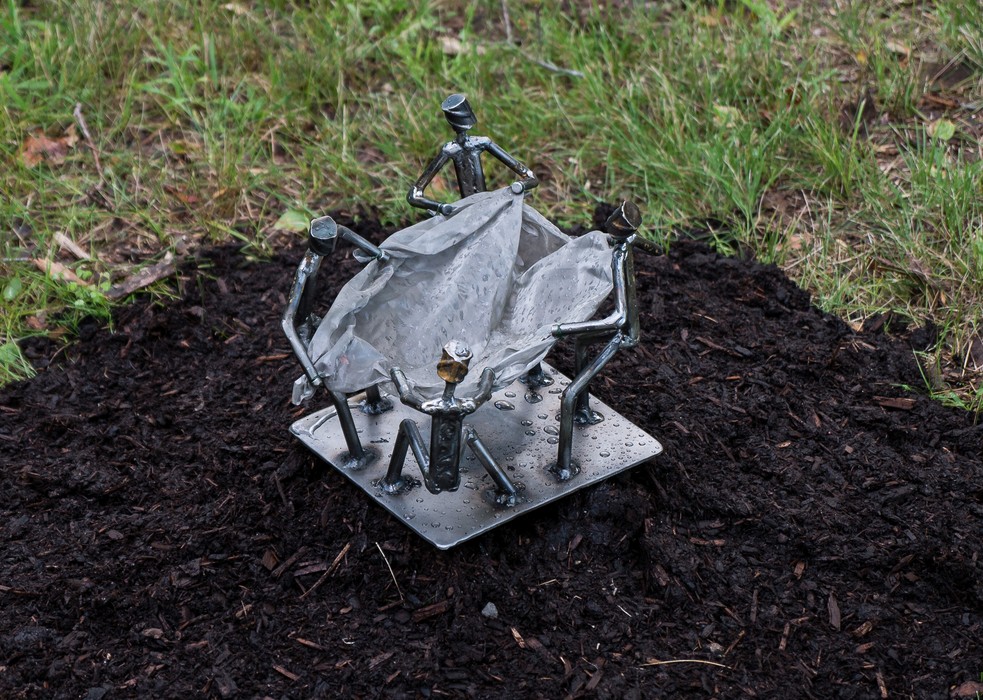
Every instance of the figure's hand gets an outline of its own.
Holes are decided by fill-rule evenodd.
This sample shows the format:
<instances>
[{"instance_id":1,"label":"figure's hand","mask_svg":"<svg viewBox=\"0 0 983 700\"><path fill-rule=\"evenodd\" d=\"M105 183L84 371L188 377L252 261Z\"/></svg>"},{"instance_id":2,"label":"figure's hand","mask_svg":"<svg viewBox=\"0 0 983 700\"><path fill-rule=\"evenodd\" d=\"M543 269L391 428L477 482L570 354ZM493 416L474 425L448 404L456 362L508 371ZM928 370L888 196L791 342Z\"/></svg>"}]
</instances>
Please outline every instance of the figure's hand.
<instances>
[{"instance_id":1,"label":"figure's hand","mask_svg":"<svg viewBox=\"0 0 983 700\"><path fill-rule=\"evenodd\" d=\"M517 195L525 192L525 186L522 181L517 181L510 184L510 189L512 193Z\"/></svg>"}]
</instances>

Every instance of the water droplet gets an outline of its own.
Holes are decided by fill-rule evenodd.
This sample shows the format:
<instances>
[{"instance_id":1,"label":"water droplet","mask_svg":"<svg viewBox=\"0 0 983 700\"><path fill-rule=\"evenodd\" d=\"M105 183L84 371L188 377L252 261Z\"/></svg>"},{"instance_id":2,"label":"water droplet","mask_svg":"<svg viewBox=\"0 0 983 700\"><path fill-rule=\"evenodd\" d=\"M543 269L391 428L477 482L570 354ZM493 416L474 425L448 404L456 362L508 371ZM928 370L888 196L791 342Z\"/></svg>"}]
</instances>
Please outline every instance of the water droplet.
<instances>
[{"instance_id":1,"label":"water droplet","mask_svg":"<svg viewBox=\"0 0 983 700\"><path fill-rule=\"evenodd\" d=\"M544 420L548 419L548 414L542 413L540 414L537 415L537 416L540 420Z\"/></svg>"},{"instance_id":2,"label":"water droplet","mask_svg":"<svg viewBox=\"0 0 983 700\"><path fill-rule=\"evenodd\" d=\"M606 458L610 456L610 452L606 451L603 451L599 453L600 458L601 457Z\"/></svg>"},{"instance_id":3,"label":"water droplet","mask_svg":"<svg viewBox=\"0 0 983 700\"><path fill-rule=\"evenodd\" d=\"M495 408L507 411L514 410L515 406L511 402L499 400L494 403Z\"/></svg>"},{"instance_id":4,"label":"water droplet","mask_svg":"<svg viewBox=\"0 0 983 700\"><path fill-rule=\"evenodd\" d=\"M546 439L549 444L557 444L558 442L558 438L556 437L550 437Z\"/></svg>"},{"instance_id":5,"label":"water droplet","mask_svg":"<svg viewBox=\"0 0 983 700\"><path fill-rule=\"evenodd\" d=\"M531 404L535 404L541 402L543 399L542 395L535 392L527 392L524 397L527 402Z\"/></svg>"},{"instance_id":6,"label":"water droplet","mask_svg":"<svg viewBox=\"0 0 983 700\"><path fill-rule=\"evenodd\" d=\"M529 436L534 436L536 435L536 431L534 430L527 430L526 429L525 434Z\"/></svg>"},{"instance_id":7,"label":"water droplet","mask_svg":"<svg viewBox=\"0 0 983 700\"><path fill-rule=\"evenodd\" d=\"M560 388L551 388L548 393L553 394L558 394L562 393L563 390Z\"/></svg>"},{"instance_id":8,"label":"water droplet","mask_svg":"<svg viewBox=\"0 0 983 700\"><path fill-rule=\"evenodd\" d=\"M508 398L514 398L516 397L516 393L512 391L506 391L504 395Z\"/></svg>"},{"instance_id":9,"label":"water droplet","mask_svg":"<svg viewBox=\"0 0 983 700\"><path fill-rule=\"evenodd\" d=\"M417 498L416 501L418 503L422 503L424 502L422 498Z\"/></svg>"},{"instance_id":10,"label":"water droplet","mask_svg":"<svg viewBox=\"0 0 983 700\"><path fill-rule=\"evenodd\" d=\"M631 442L626 442L625 445L627 447L633 447L633 443Z\"/></svg>"},{"instance_id":11,"label":"water droplet","mask_svg":"<svg viewBox=\"0 0 983 700\"><path fill-rule=\"evenodd\" d=\"M430 524L432 528L438 528L440 527L440 523L436 522L434 522Z\"/></svg>"},{"instance_id":12,"label":"water droplet","mask_svg":"<svg viewBox=\"0 0 983 700\"><path fill-rule=\"evenodd\" d=\"M530 426L533 424L531 420L523 420L519 423L523 426Z\"/></svg>"},{"instance_id":13,"label":"water droplet","mask_svg":"<svg viewBox=\"0 0 983 700\"><path fill-rule=\"evenodd\" d=\"M543 428L544 433L555 436L559 434L559 430L553 425L549 425Z\"/></svg>"}]
</instances>

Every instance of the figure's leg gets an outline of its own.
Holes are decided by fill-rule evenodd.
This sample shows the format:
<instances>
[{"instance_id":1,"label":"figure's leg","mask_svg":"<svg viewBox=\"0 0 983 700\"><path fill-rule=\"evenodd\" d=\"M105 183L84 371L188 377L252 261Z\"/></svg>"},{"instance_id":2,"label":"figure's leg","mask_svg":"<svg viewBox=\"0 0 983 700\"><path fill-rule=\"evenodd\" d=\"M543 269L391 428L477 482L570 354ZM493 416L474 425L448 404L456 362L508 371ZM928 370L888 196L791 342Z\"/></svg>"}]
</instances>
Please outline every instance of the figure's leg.
<instances>
[{"instance_id":1,"label":"figure's leg","mask_svg":"<svg viewBox=\"0 0 983 700\"><path fill-rule=\"evenodd\" d=\"M514 505L518 492L516 487L505 472L497 462L472 428L464 427L465 439L467 443L493 480L496 486L496 502L500 505Z\"/></svg>"},{"instance_id":2,"label":"figure's leg","mask_svg":"<svg viewBox=\"0 0 983 700\"><path fill-rule=\"evenodd\" d=\"M581 393L586 393L586 389L593 377L597 375L618 350L624 338L620 333L611 339L601 352L589 366L580 371L569 386L564 391L561 400L561 414L557 464L554 470L555 475L562 481L566 480L575 475L576 469L572 462L572 447L574 416L578 399Z\"/></svg>"},{"instance_id":3,"label":"figure's leg","mask_svg":"<svg viewBox=\"0 0 983 700\"><path fill-rule=\"evenodd\" d=\"M400 424L387 473L381 484L383 489L389 494L396 494L402 491L407 484L402 477L402 471L406 458L408 449L412 448L415 456L425 475L429 466L429 458L418 427L415 422L408 418L403 420Z\"/></svg>"},{"instance_id":4,"label":"figure's leg","mask_svg":"<svg viewBox=\"0 0 983 700\"><path fill-rule=\"evenodd\" d=\"M389 398L382 395L378 385L373 385L366 389L366 398L360 407L363 413L367 415L378 415L387 412L393 408L393 403Z\"/></svg>"},{"instance_id":5,"label":"figure's leg","mask_svg":"<svg viewBox=\"0 0 983 700\"><path fill-rule=\"evenodd\" d=\"M541 363L537 363L534 367L529 370L524 376L520 378L521 382L527 385L530 389L534 389L545 386L549 386L554 383L554 379L543 370Z\"/></svg>"},{"instance_id":6,"label":"figure's leg","mask_svg":"<svg viewBox=\"0 0 983 700\"><path fill-rule=\"evenodd\" d=\"M592 425L604 421L603 415L592 410L589 403L589 392L590 386L589 381L577 395L573 421L579 425ZM582 339L578 338L575 343L575 376L579 376L587 363L587 354L590 344L590 339Z\"/></svg>"},{"instance_id":7,"label":"figure's leg","mask_svg":"<svg viewBox=\"0 0 983 700\"><path fill-rule=\"evenodd\" d=\"M348 461L344 466L350 469L358 469L365 466L374 459L375 454L364 449L360 441L351 411L345 394L340 392L328 391L338 417L348 451Z\"/></svg>"}]
</instances>

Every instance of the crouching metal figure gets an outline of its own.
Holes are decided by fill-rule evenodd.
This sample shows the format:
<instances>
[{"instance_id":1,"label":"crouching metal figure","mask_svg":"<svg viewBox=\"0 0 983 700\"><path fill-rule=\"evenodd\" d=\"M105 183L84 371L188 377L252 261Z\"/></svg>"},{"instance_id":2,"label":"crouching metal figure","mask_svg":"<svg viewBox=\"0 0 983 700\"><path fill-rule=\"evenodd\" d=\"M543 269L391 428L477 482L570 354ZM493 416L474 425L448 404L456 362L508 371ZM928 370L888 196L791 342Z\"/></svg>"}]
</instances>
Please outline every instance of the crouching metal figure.
<instances>
[{"instance_id":1,"label":"crouching metal figure","mask_svg":"<svg viewBox=\"0 0 983 700\"><path fill-rule=\"evenodd\" d=\"M563 393L561 401L560 431L557 462L554 472L558 479L566 480L574 476L578 470L572 459L573 424L587 425L601 422L605 418L589 407L589 386L591 381L603 368L619 349L636 347L640 333L635 281L633 247L641 220L641 215L637 205L625 200L606 221L604 231L609 234L612 247L612 267L615 298L615 309L606 319L557 325L551 330L555 338L575 338L575 378ZM588 366L587 353L590 345L607 340L606 345Z\"/></svg>"},{"instance_id":2,"label":"crouching metal figure","mask_svg":"<svg viewBox=\"0 0 983 700\"><path fill-rule=\"evenodd\" d=\"M337 225L332 218L326 216L312 221L308 241L308 249L296 273L288 304L281 321L281 326L305 372L294 384L292 400L296 406L311 397L317 389L323 385L323 380L310 358L308 350L311 339L321 319L313 312L316 296L317 274L323 259L335 252L340 239L346 241L356 247L355 257L362 262L378 259L384 262L388 257L385 252L346 227ZM363 468L376 457L362 446L344 393L328 390L330 399L337 412L348 450L346 468ZM366 389L366 400L362 407L364 413L376 415L392 409L392 401L381 395L378 385Z\"/></svg>"},{"instance_id":3,"label":"crouching metal figure","mask_svg":"<svg viewBox=\"0 0 983 700\"><path fill-rule=\"evenodd\" d=\"M452 341L444 346L437 370L438 375L446 384L440 399L424 400L409 387L404 374L399 368L392 368L391 376L403 403L431 417L430 446L428 452L416 423L410 419L403 420L400 424L387 474L382 483L383 489L392 494L401 492L406 486L402 471L409 447L419 464L426 489L435 494L444 491L456 491L460 484L460 465L466 443L486 469L496 486L495 501L501 505L514 505L517 494L517 488L493 458L474 430L463 423L465 417L473 412L490 398L495 376L492 369L485 367L479 382L477 395L473 398L461 399L454 396L455 388L467 375L472 353L466 345L457 341Z\"/></svg>"}]
</instances>

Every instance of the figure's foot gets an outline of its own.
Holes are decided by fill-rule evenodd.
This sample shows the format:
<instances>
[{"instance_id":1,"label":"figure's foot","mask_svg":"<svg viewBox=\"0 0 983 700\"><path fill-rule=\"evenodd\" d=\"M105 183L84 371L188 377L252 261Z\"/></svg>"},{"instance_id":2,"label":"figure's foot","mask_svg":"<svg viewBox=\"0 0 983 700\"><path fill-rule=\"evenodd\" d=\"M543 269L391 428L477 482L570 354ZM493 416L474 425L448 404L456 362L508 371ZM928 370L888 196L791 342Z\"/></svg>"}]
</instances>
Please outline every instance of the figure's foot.
<instances>
[{"instance_id":1,"label":"figure's foot","mask_svg":"<svg viewBox=\"0 0 983 700\"><path fill-rule=\"evenodd\" d=\"M394 405L392 401L388 396L380 395L375 401L368 398L360 402L359 406L363 414L368 415L379 415L392 410Z\"/></svg>"},{"instance_id":2,"label":"figure's foot","mask_svg":"<svg viewBox=\"0 0 983 700\"><path fill-rule=\"evenodd\" d=\"M505 508L516 506L517 500L517 494L508 492L508 491L497 489L492 496L492 500L494 505Z\"/></svg>"},{"instance_id":3,"label":"figure's foot","mask_svg":"<svg viewBox=\"0 0 983 700\"><path fill-rule=\"evenodd\" d=\"M573 419L575 424L580 425L595 425L605 420L604 415L589 408L584 409L577 409L574 413Z\"/></svg>"},{"instance_id":4,"label":"figure's foot","mask_svg":"<svg viewBox=\"0 0 983 700\"><path fill-rule=\"evenodd\" d=\"M358 471L363 469L369 465L377 459L378 454L375 450L365 448L361 457L355 457L347 452L341 457L341 468L352 471Z\"/></svg>"},{"instance_id":5,"label":"figure's foot","mask_svg":"<svg viewBox=\"0 0 983 700\"><path fill-rule=\"evenodd\" d=\"M568 466L563 467L558 463L549 468L550 473L559 481L562 482L568 481L580 473L580 467L575 462L571 462Z\"/></svg>"},{"instance_id":6,"label":"figure's foot","mask_svg":"<svg viewBox=\"0 0 983 700\"><path fill-rule=\"evenodd\" d=\"M407 485L406 480L399 478L391 482L384 479L379 482L379 485L386 494L393 495L398 495L406 489Z\"/></svg>"},{"instance_id":7,"label":"figure's foot","mask_svg":"<svg viewBox=\"0 0 983 700\"><path fill-rule=\"evenodd\" d=\"M552 385L554 381L553 377L549 376L543 369L541 364L537 364L519 379L531 389Z\"/></svg>"}]
</instances>

